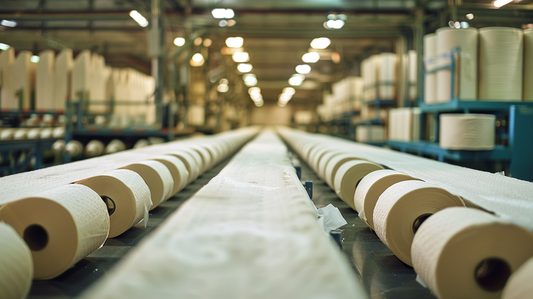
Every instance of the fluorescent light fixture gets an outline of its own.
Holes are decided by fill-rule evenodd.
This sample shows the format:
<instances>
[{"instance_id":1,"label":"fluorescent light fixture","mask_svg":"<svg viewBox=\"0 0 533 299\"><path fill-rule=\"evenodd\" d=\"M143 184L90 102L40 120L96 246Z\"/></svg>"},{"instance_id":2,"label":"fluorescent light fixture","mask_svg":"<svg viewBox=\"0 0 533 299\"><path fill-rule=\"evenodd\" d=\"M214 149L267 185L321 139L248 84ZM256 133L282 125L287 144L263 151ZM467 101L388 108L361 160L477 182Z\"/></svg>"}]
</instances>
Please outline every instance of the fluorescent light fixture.
<instances>
[{"instance_id":1,"label":"fluorescent light fixture","mask_svg":"<svg viewBox=\"0 0 533 299\"><path fill-rule=\"evenodd\" d=\"M339 29L343 27L345 23L343 20L338 19L336 20L328 20L326 23L327 27L325 28L335 29Z\"/></svg>"},{"instance_id":2,"label":"fluorescent light fixture","mask_svg":"<svg viewBox=\"0 0 533 299\"><path fill-rule=\"evenodd\" d=\"M230 27L234 26L236 23L236 21L232 19L227 21L227 25Z\"/></svg>"},{"instance_id":3,"label":"fluorescent light fixture","mask_svg":"<svg viewBox=\"0 0 533 299\"><path fill-rule=\"evenodd\" d=\"M250 96L253 101L259 101L263 100L263 98L261 94L251 94Z\"/></svg>"},{"instance_id":4,"label":"fluorescent light fixture","mask_svg":"<svg viewBox=\"0 0 533 299\"><path fill-rule=\"evenodd\" d=\"M222 27L223 27L227 26L228 22L226 20L222 20L219 22L219 26Z\"/></svg>"},{"instance_id":5,"label":"fluorescent light fixture","mask_svg":"<svg viewBox=\"0 0 533 299\"><path fill-rule=\"evenodd\" d=\"M460 23L461 27L462 28L466 28L464 29L469 28L469 23L464 21Z\"/></svg>"},{"instance_id":6,"label":"fluorescent light fixture","mask_svg":"<svg viewBox=\"0 0 533 299\"><path fill-rule=\"evenodd\" d=\"M225 42L228 47L233 48L239 48L243 46L243 38L241 37L228 37Z\"/></svg>"},{"instance_id":7,"label":"fluorescent light fixture","mask_svg":"<svg viewBox=\"0 0 533 299\"><path fill-rule=\"evenodd\" d=\"M7 27L14 27L18 24L17 23L16 21L9 20L5 20L5 19L0 22L0 25Z\"/></svg>"},{"instance_id":8,"label":"fluorescent light fixture","mask_svg":"<svg viewBox=\"0 0 533 299\"><path fill-rule=\"evenodd\" d=\"M472 20L474 18L474 14L472 13L468 13L467 15L466 13L466 18L470 20Z\"/></svg>"},{"instance_id":9,"label":"fluorescent light fixture","mask_svg":"<svg viewBox=\"0 0 533 299\"><path fill-rule=\"evenodd\" d=\"M182 37L178 37L174 39L174 44L179 47L184 45L185 43L185 39Z\"/></svg>"},{"instance_id":10,"label":"fluorescent light fixture","mask_svg":"<svg viewBox=\"0 0 533 299\"><path fill-rule=\"evenodd\" d=\"M224 78L222 78L221 80L220 78L219 84L226 85L230 84L229 83L228 79Z\"/></svg>"},{"instance_id":11,"label":"fluorescent light fixture","mask_svg":"<svg viewBox=\"0 0 533 299\"><path fill-rule=\"evenodd\" d=\"M192 57L190 61L190 65L194 67L202 66L204 63L205 62L203 57L202 54L198 53L195 53Z\"/></svg>"},{"instance_id":12,"label":"fluorescent light fixture","mask_svg":"<svg viewBox=\"0 0 533 299\"><path fill-rule=\"evenodd\" d=\"M232 55L232 60L233 58L234 62L240 63L247 62L249 59L249 54L246 52L236 52Z\"/></svg>"},{"instance_id":13,"label":"fluorescent light fixture","mask_svg":"<svg viewBox=\"0 0 533 299\"><path fill-rule=\"evenodd\" d=\"M261 89L258 87L252 87L248 89L248 93L251 95L255 94L259 94L261 93Z\"/></svg>"},{"instance_id":14,"label":"fluorescent light fixture","mask_svg":"<svg viewBox=\"0 0 533 299\"><path fill-rule=\"evenodd\" d=\"M494 6L499 8L500 7L504 6L504 5L508 4L514 0L497 0L494 2Z\"/></svg>"},{"instance_id":15,"label":"fluorescent light fixture","mask_svg":"<svg viewBox=\"0 0 533 299\"><path fill-rule=\"evenodd\" d=\"M292 96L292 95L284 93L283 93L279 95L278 98L280 102L287 102L291 100Z\"/></svg>"},{"instance_id":16,"label":"fluorescent light fixture","mask_svg":"<svg viewBox=\"0 0 533 299\"><path fill-rule=\"evenodd\" d=\"M6 50L10 48L10 46L4 43L0 43L0 50Z\"/></svg>"},{"instance_id":17,"label":"fluorescent light fixture","mask_svg":"<svg viewBox=\"0 0 533 299\"><path fill-rule=\"evenodd\" d=\"M300 86L303 82L305 78L303 75L297 74L295 74L291 76L291 77L288 81L288 83L292 86Z\"/></svg>"},{"instance_id":18,"label":"fluorescent light fixture","mask_svg":"<svg viewBox=\"0 0 533 299\"><path fill-rule=\"evenodd\" d=\"M229 89L228 85L224 84L220 84L219 86L218 84L217 91L222 93L226 93Z\"/></svg>"},{"instance_id":19,"label":"fluorescent light fixture","mask_svg":"<svg viewBox=\"0 0 533 299\"><path fill-rule=\"evenodd\" d=\"M234 11L231 9L217 8L212 10L212 14L214 18L219 19L230 19L234 17Z\"/></svg>"},{"instance_id":20,"label":"fluorescent light fixture","mask_svg":"<svg viewBox=\"0 0 533 299\"><path fill-rule=\"evenodd\" d=\"M260 101L254 101L255 106L258 107L262 107L264 105L264 101L262 100Z\"/></svg>"},{"instance_id":21,"label":"fluorescent light fixture","mask_svg":"<svg viewBox=\"0 0 533 299\"><path fill-rule=\"evenodd\" d=\"M257 83L257 79L255 75L253 74L245 74L244 76L243 74L243 79L246 86L250 87L251 86L255 86Z\"/></svg>"},{"instance_id":22,"label":"fluorescent light fixture","mask_svg":"<svg viewBox=\"0 0 533 299\"><path fill-rule=\"evenodd\" d=\"M206 38L205 40L204 38L203 45L205 47L210 47L212 44L212 40L208 38Z\"/></svg>"},{"instance_id":23,"label":"fluorescent light fixture","mask_svg":"<svg viewBox=\"0 0 533 299\"><path fill-rule=\"evenodd\" d=\"M129 15L142 27L146 27L149 24L145 17L141 15L138 11L134 10L132 10Z\"/></svg>"},{"instance_id":24,"label":"fluorescent light fixture","mask_svg":"<svg viewBox=\"0 0 533 299\"><path fill-rule=\"evenodd\" d=\"M302 60L307 63L315 63L319 60L320 56L318 53L314 52L311 52L307 53L302 56Z\"/></svg>"},{"instance_id":25,"label":"fluorescent light fixture","mask_svg":"<svg viewBox=\"0 0 533 299\"><path fill-rule=\"evenodd\" d=\"M321 37L321 38L314 38L310 44L313 49L323 49L327 48L330 44L331 42L329 38L325 37Z\"/></svg>"},{"instance_id":26,"label":"fluorescent light fixture","mask_svg":"<svg viewBox=\"0 0 533 299\"><path fill-rule=\"evenodd\" d=\"M33 63L38 63L40 61L40 57L37 55L33 55L32 57L31 55L30 61Z\"/></svg>"},{"instance_id":27,"label":"fluorescent light fixture","mask_svg":"<svg viewBox=\"0 0 533 299\"><path fill-rule=\"evenodd\" d=\"M242 73L246 73L250 72L253 68L252 64L246 63L240 63L237 67L238 71Z\"/></svg>"},{"instance_id":28,"label":"fluorescent light fixture","mask_svg":"<svg viewBox=\"0 0 533 299\"><path fill-rule=\"evenodd\" d=\"M291 87L285 87L282 91L282 93L291 95L291 96L295 94L295 89Z\"/></svg>"},{"instance_id":29,"label":"fluorescent light fixture","mask_svg":"<svg viewBox=\"0 0 533 299\"><path fill-rule=\"evenodd\" d=\"M306 64L301 64L303 65L297 65L295 69L297 73L302 74L307 74L311 71L311 67L310 66Z\"/></svg>"}]
</instances>

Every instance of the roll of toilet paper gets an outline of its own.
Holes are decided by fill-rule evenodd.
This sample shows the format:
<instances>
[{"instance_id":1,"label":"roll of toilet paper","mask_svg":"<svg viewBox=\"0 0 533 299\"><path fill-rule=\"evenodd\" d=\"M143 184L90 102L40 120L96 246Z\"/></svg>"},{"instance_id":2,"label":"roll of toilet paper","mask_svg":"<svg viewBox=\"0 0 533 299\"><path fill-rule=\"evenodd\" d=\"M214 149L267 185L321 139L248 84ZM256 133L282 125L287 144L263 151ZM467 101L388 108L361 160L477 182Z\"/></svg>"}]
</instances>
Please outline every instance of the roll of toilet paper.
<instances>
[{"instance_id":1,"label":"roll of toilet paper","mask_svg":"<svg viewBox=\"0 0 533 299\"><path fill-rule=\"evenodd\" d=\"M180 159L184 164L189 174L188 176L187 183L188 184L197 179L198 176L200 171L199 167L194 158L190 153L183 151L176 151L174 152L169 152L168 154L176 157Z\"/></svg>"},{"instance_id":2,"label":"roll of toilet paper","mask_svg":"<svg viewBox=\"0 0 533 299\"><path fill-rule=\"evenodd\" d=\"M40 128L33 128L28 130L26 138L29 139L40 139L40 134L42 129Z\"/></svg>"},{"instance_id":3,"label":"roll of toilet paper","mask_svg":"<svg viewBox=\"0 0 533 299\"><path fill-rule=\"evenodd\" d=\"M495 115L489 114L440 114L440 125L439 144L441 148L459 150L490 150L494 149L495 143Z\"/></svg>"},{"instance_id":4,"label":"roll of toilet paper","mask_svg":"<svg viewBox=\"0 0 533 299\"><path fill-rule=\"evenodd\" d=\"M533 101L533 83L532 85L533 79L533 29L524 30L523 37L524 35L524 66L523 89L523 101Z\"/></svg>"},{"instance_id":5,"label":"roll of toilet paper","mask_svg":"<svg viewBox=\"0 0 533 299\"><path fill-rule=\"evenodd\" d=\"M50 279L59 275L92 252L101 247L107 238L109 231L109 217L106 206L98 194L88 187L76 184L71 184L46 191L33 196L7 203L0 208L0 219L11 225L26 242L32 253L34 269L34 279Z\"/></svg>"},{"instance_id":6,"label":"roll of toilet paper","mask_svg":"<svg viewBox=\"0 0 533 299\"><path fill-rule=\"evenodd\" d=\"M25 128L19 128L14 131L13 139L18 140L27 139L27 134L28 136L29 129Z\"/></svg>"},{"instance_id":7,"label":"roll of toilet paper","mask_svg":"<svg viewBox=\"0 0 533 299\"><path fill-rule=\"evenodd\" d=\"M332 188L334 188L334 182L335 176L339 168L345 163L352 160L362 160L353 154L339 154L334 156L328 161L328 162L325 169L325 179L327 184Z\"/></svg>"},{"instance_id":8,"label":"roll of toilet paper","mask_svg":"<svg viewBox=\"0 0 533 299\"><path fill-rule=\"evenodd\" d=\"M498 101L519 101L522 99L523 61L523 31L517 28L503 27L486 27L479 30L479 97L481 100Z\"/></svg>"},{"instance_id":9,"label":"roll of toilet paper","mask_svg":"<svg viewBox=\"0 0 533 299\"><path fill-rule=\"evenodd\" d=\"M186 146L189 148L198 153L202 161L202 165L201 172L202 174L206 171L210 169L212 166L212 162L211 154L207 149L202 146L193 144L189 145Z\"/></svg>"},{"instance_id":10,"label":"roll of toilet paper","mask_svg":"<svg viewBox=\"0 0 533 299\"><path fill-rule=\"evenodd\" d=\"M354 201L353 200L356 187L359 183L362 178L372 172L384 168L377 164L367 161L357 160L353 160L345 163L340 166L335 176L334 183L334 189L339 197L353 209L355 209Z\"/></svg>"},{"instance_id":11,"label":"roll of toilet paper","mask_svg":"<svg viewBox=\"0 0 533 299\"><path fill-rule=\"evenodd\" d=\"M425 67L426 71L434 69L436 67L437 43L437 35L433 33L424 36L424 55ZM429 73L425 74L424 91L424 102L427 104L433 104L437 103L437 84L436 73Z\"/></svg>"},{"instance_id":12,"label":"roll of toilet paper","mask_svg":"<svg viewBox=\"0 0 533 299\"><path fill-rule=\"evenodd\" d=\"M13 139L14 134L16 129L8 128L4 129L3 129L0 134L0 139L3 140L9 140Z\"/></svg>"},{"instance_id":13,"label":"roll of toilet paper","mask_svg":"<svg viewBox=\"0 0 533 299\"><path fill-rule=\"evenodd\" d=\"M411 246L415 233L422 222L433 214L447 207L460 206L464 206L462 199L449 193L448 191L428 183L421 181L404 181L394 184L385 190L379 197L374 209L373 216L375 232L383 243L403 262L412 266L411 251Z\"/></svg>"},{"instance_id":14,"label":"roll of toilet paper","mask_svg":"<svg viewBox=\"0 0 533 299\"><path fill-rule=\"evenodd\" d=\"M65 146L65 151L69 153L72 158L77 157L83 154L83 150L84 150L83 146L79 141L75 140L70 140Z\"/></svg>"},{"instance_id":15,"label":"roll of toilet paper","mask_svg":"<svg viewBox=\"0 0 533 299\"><path fill-rule=\"evenodd\" d=\"M151 210L158 206L162 202L172 196L173 184L174 184L172 176L170 172L164 164L157 161L148 160L144 161L138 162L122 167L122 169L128 169L137 172L141 176L148 186L150 190L152 202Z\"/></svg>"},{"instance_id":16,"label":"roll of toilet paper","mask_svg":"<svg viewBox=\"0 0 533 299\"><path fill-rule=\"evenodd\" d=\"M533 234L524 228L514 225L490 214L472 208L449 208L435 214L423 223L415 235L412 246L413 266L419 277L436 296L442 299L451 298L500 298L503 289L510 275L533 255ZM531 276L527 280L530 286Z\"/></svg>"},{"instance_id":17,"label":"roll of toilet paper","mask_svg":"<svg viewBox=\"0 0 533 299\"><path fill-rule=\"evenodd\" d=\"M53 133L52 134L53 138L64 138L65 136L65 128L63 127L57 127L53 129Z\"/></svg>"},{"instance_id":18,"label":"roll of toilet paper","mask_svg":"<svg viewBox=\"0 0 533 299\"><path fill-rule=\"evenodd\" d=\"M124 169L113 170L101 175L91 177L77 182L77 184L85 185L97 193L107 205L110 221L109 239L115 237L123 233L133 226L140 225L145 227L148 220L148 212L152 205L150 189L140 175L133 171Z\"/></svg>"},{"instance_id":19,"label":"roll of toilet paper","mask_svg":"<svg viewBox=\"0 0 533 299\"><path fill-rule=\"evenodd\" d=\"M378 199L385 190L394 184L402 181L413 180L417 180L417 179L397 171L386 169L381 170L377 170L366 175L360 182L356 189L354 196L354 200L355 210L359 212L359 216L363 222L367 224L372 230L374 227L373 212Z\"/></svg>"},{"instance_id":20,"label":"roll of toilet paper","mask_svg":"<svg viewBox=\"0 0 533 299\"><path fill-rule=\"evenodd\" d=\"M501 298L506 299L519 299L526 298L532 294L533 294L533 284L531 284L531 277L533 277L533 257L530 258L523 264L513 273L507 282L503 291Z\"/></svg>"},{"instance_id":21,"label":"roll of toilet paper","mask_svg":"<svg viewBox=\"0 0 533 299\"><path fill-rule=\"evenodd\" d=\"M163 163L167 167L171 174L173 179L173 188L171 194L172 197L179 191L183 189L186 185L188 181L189 172L188 172L184 163L177 157L170 155L160 155L152 158L149 160L154 160Z\"/></svg>"},{"instance_id":22,"label":"roll of toilet paper","mask_svg":"<svg viewBox=\"0 0 533 299\"><path fill-rule=\"evenodd\" d=\"M201 155L196 150L186 147L180 147L178 150L181 152L185 152L192 156L194 158L195 162L199 169L199 176L204 173L203 172L202 170L204 167L204 163Z\"/></svg>"},{"instance_id":23,"label":"roll of toilet paper","mask_svg":"<svg viewBox=\"0 0 533 299\"><path fill-rule=\"evenodd\" d=\"M101 141L97 140L92 140L88 142L85 148L85 156L88 157L94 157L102 155L104 152L104 145Z\"/></svg>"},{"instance_id":24,"label":"roll of toilet paper","mask_svg":"<svg viewBox=\"0 0 533 299\"><path fill-rule=\"evenodd\" d=\"M121 140L117 139L114 139L109 142L109 143L105 148L105 153L108 154L116 153L122 151L126 149L125 145Z\"/></svg>"},{"instance_id":25,"label":"roll of toilet paper","mask_svg":"<svg viewBox=\"0 0 533 299\"><path fill-rule=\"evenodd\" d=\"M53 130L52 128L43 128L40 133L39 139L48 139L52 138Z\"/></svg>"},{"instance_id":26,"label":"roll of toilet paper","mask_svg":"<svg viewBox=\"0 0 533 299\"><path fill-rule=\"evenodd\" d=\"M26 298L31 286L33 275L33 264L31 252L24 241L10 225L0 222L0 238L1 242L0 249L0 298L6 298L21 299Z\"/></svg>"},{"instance_id":27,"label":"roll of toilet paper","mask_svg":"<svg viewBox=\"0 0 533 299\"><path fill-rule=\"evenodd\" d=\"M396 99L396 88L397 72L396 68L397 64L397 59L396 54L392 53L380 53L379 76L379 85L380 83L379 92L379 98L383 100L392 100Z\"/></svg>"},{"instance_id":28,"label":"roll of toilet paper","mask_svg":"<svg viewBox=\"0 0 533 299\"><path fill-rule=\"evenodd\" d=\"M451 64L451 57L443 57L442 55L449 53L455 48L460 48L456 63L456 71L454 75L455 80L456 94L451 95L451 69L445 69L440 70L436 73L437 91L437 102L441 103L449 101L456 96L461 100L473 100L477 99L478 65L478 29L472 27L464 29L445 27L437 30L437 54L439 58L437 62L440 65Z\"/></svg>"},{"instance_id":29,"label":"roll of toilet paper","mask_svg":"<svg viewBox=\"0 0 533 299\"><path fill-rule=\"evenodd\" d=\"M317 174L322 180L326 181L326 171L327 165L330 160L337 155L341 154L344 152L338 150L335 150L324 153L317 162L318 164L317 170Z\"/></svg>"}]
</instances>

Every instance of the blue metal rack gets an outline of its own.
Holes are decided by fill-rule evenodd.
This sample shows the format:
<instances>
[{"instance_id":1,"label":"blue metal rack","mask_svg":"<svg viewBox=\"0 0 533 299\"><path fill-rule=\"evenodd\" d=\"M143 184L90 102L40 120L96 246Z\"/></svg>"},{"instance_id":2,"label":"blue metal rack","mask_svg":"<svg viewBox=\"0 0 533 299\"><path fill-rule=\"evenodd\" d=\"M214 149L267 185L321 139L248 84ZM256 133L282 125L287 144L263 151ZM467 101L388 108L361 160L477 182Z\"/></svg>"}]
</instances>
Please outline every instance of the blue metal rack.
<instances>
[{"instance_id":1,"label":"blue metal rack","mask_svg":"<svg viewBox=\"0 0 533 299\"><path fill-rule=\"evenodd\" d=\"M34 140L3 140L0 144L0 154L5 165L0 166L0 175L13 174L25 171L32 159L34 159L35 164L33 165L33 169L39 169L45 167L43 159L43 155L46 148L50 148L54 142L59 139L36 139ZM19 158L22 153L29 154L21 162Z\"/></svg>"}]
</instances>

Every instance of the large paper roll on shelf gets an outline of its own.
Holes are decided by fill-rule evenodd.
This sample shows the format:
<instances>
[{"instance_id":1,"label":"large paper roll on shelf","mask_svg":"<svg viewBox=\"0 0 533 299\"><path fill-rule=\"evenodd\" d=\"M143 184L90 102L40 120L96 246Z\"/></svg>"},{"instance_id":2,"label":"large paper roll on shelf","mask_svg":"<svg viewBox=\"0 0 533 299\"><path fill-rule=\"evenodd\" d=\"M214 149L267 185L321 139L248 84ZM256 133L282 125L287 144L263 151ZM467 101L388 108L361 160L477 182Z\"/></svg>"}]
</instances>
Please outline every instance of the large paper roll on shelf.
<instances>
[{"instance_id":1,"label":"large paper roll on shelf","mask_svg":"<svg viewBox=\"0 0 533 299\"><path fill-rule=\"evenodd\" d=\"M331 158L328 162L326 166L325 173L325 179L327 184L332 188L334 188L334 182L335 176L339 168L345 163L349 161L356 160L362 160L353 154L338 154Z\"/></svg>"},{"instance_id":2,"label":"large paper roll on shelf","mask_svg":"<svg viewBox=\"0 0 533 299\"><path fill-rule=\"evenodd\" d=\"M152 202L151 210L158 206L162 202L172 196L173 184L174 184L172 176L170 172L164 164L157 161L148 160L134 163L122 167L122 169L128 169L137 172L141 176L148 186L150 190Z\"/></svg>"},{"instance_id":3,"label":"large paper roll on shelf","mask_svg":"<svg viewBox=\"0 0 533 299\"><path fill-rule=\"evenodd\" d=\"M451 194L446 190L422 181L404 181L394 184L385 190L379 198L374 209L373 216L375 232L383 243L403 262L412 266L411 250L411 246L415 233L422 222L433 214L447 207L464 206L462 199Z\"/></svg>"},{"instance_id":4,"label":"large paper roll on shelf","mask_svg":"<svg viewBox=\"0 0 533 299\"><path fill-rule=\"evenodd\" d=\"M354 198L355 209L359 212L359 216L363 222L367 224L372 230L374 227L373 212L378 199L385 190L394 184L402 181L413 180L417 180L417 179L397 171L386 169L381 170L377 170L366 175L360 182L355 191Z\"/></svg>"},{"instance_id":5,"label":"large paper roll on shelf","mask_svg":"<svg viewBox=\"0 0 533 299\"><path fill-rule=\"evenodd\" d=\"M456 90L458 96L460 100L473 100L477 99L478 57L478 29L472 27L464 29L445 27L437 30L437 54L439 55L438 65L450 64L452 59L439 56L451 52L455 48L459 47L460 51L458 56L459 60L456 63L456 73L454 74ZM443 69L436 72L437 92L437 102L441 103L448 102L457 95L451 93L451 74L450 69Z\"/></svg>"},{"instance_id":6,"label":"large paper roll on shelf","mask_svg":"<svg viewBox=\"0 0 533 299\"><path fill-rule=\"evenodd\" d=\"M440 114L440 127L439 144L441 148L459 150L490 150L494 149L495 143L495 115L489 114Z\"/></svg>"},{"instance_id":7,"label":"large paper roll on shelf","mask_svg":"<svg viewBox=\"0 0 533 299\"><path fill-rule=\"evenodd\" d=\"M1 242L0 249L0 299L21 299L26 298L31 286L33 275L33 264L31 252L25 242L11 226L0 221L0 238Z\"/></svg>"},{"instance_id":8,"label":"large paper roll on shelf","mask_svg":"<svg viewBox=\"0 0 533 299\"><path fill-rule=\"evenodd\" d=\"M140 175L133 171L124 169L113 170L101 175L91 177L77 182L90 188L96 192L103 200L106 203L110 219L110 225L109 238L116 237L135 225L141 225L145 227L148 220L148 212L152 205L150 189Z\"/></svg>"},{"instance_id":9,"label":"large paper roll on shelf","mask_svg":"<svg viewBox=\"0 0 533 299\"><path fill-rule=\"evenodd\" d=\"M524 87L523 94L523 101L533 101L533 83L532 85L533 79L533 29L524 30L524 66L523 89Z\"/></svg>"},{"instance_id":10,"label":"large paper roll on shelf","mask_svg":"<svg viewBox=\"0 0 533 299\"><path fill-rule=\"evenodd\" d=\"M422 281L441 299L452 298L500 298L503 289L510 275L533 255L533 234L527 230L484 212L469 208L449 208L435 214L423 223L415 235L412 246L413 267ZM531 277L528 277L528 284L531 284Z\"/></svg>"},{"instance_id":11,"label":"large paper roll on shelf","mask_svg":"<svg viewBox=\"0 0 533 299\"><path fill-rule=\"evenodd\" d=\"M531 258L516 270L511 276L507 282L502 294L501 298L506 299L519 299L531 297L533 293L533 284L531 283L531 279L533 276L533 256Z\"/></svg>"},{"instance_id":12,"label":"large paper roll on shelf","mask_svg":"<svg viewBox=\"0 0 533 299\"><path fill-rule=\"evenodd\" d=\"M101 141L97 140L92 140L88 142L85 148L85 156L88 157L94 157L102 155L104 152L104 145Z\"/></svg>"},{"instance_id":13,"label":"large paper roll on shelf","mask_svg":"<svg viewBox=\"0 0 533 299\"><path fill-rule=\"evenodd\" d=\"M481 100L508 101L519 101L522 99L523 61L523 31L517 28L501 27L486 27L479 30L479 97Z\"/></svg>"},{"instance_id":14,"label":"large paper roll on shelf","mask_svg":"<svg viewBox=\"0 0 533 299\"><path fill-rule=\"evenodd\" d=\"M173 188L172 193L171 191L172 196L185 187L188 181L189 173L187 170L185 165L179 158L172 155L160 155L149 159L154 160L163 163L167 167L171 174L173 179Z\"/></svg>"},{"instance_id":15,"label":"large paper roll on shelf","mask_svg":"<svg viewBox=\"0 0 533 299\"><path fill-rule=\"evenodd\" d=\"M92 252L101 247L108 236L110 223L107 208L99 195L88 187L76 184L71 184L43 192L36 195L7 203L0 208L0 220L4 221L14 227L18 234L23 237L30 249L33 257L34 273L34 279L50 279L59 275Z\"/></svg>"},{"instance_id":16,"label":"large paper roll on shelf","mask_svg":"<svg viewBox=\"0 0 533 299\"><path fill-rule=\"evenodd\" d=\"M372 172L384 168L377 164L367 161L356 160L352 160L345 163L340 166L335 176L334 183L334 189L338 196L345 202L353 209L355 209L354 201L353 200L356 187L359 183L362 178Z\"/></svg>"},{"instance_id":17,"label":"large paper roll on shelf","mask_svg":"<svg viewBox=\"0 0 533 299\"><path fill-rule=\"evenodd\" d=\"M437 35L433 33L424 36L424 56L425 66L426 70L431 70L436 67L436 62L435 57L437 54ZM425 74L424 89L424 102L427 104L433 104L437 102L437 88L436 73L429 73Z\"/></svg>"}]
</instances>

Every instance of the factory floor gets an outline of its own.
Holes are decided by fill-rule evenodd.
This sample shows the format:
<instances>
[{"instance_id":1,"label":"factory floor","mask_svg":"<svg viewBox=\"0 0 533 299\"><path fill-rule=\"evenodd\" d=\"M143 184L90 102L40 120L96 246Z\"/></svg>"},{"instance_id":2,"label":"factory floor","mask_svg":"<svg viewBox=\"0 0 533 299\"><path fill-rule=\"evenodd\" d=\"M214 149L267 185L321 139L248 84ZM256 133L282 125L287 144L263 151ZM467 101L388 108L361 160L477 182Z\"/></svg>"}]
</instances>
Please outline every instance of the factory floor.
<instances>
[{"instance_id":1,"label":"factory floor","mask_svg":"<svg viewBox=\"0 0 533 299\"><path fill-rule=\"evenodd\" d=\"M347 260L354 269L358 278L373 299L388 298L400 299L405 298L436 298L425 288L416 281L416 275L413 268L402 263L358 217L356 212L338 198L335 194L307 165L302 162L302 180L310 180L314 181L313 200L317 206L324 206L330 203L339 208L348 224L341 228L342 249L345 254ZM195 193L213 177L231 160L227 159L200 177L175 196L166 201L150 212L150 217L146 229L134 228L115 238L106 240L104 246L79 262L73 267L55 279L43 281L34 281L28 298L38 299L65 298L74 298L80 295L98 279L105 279L117 262L144 237L149 234L186 200Z\"/></svg>"}]
</instances>

